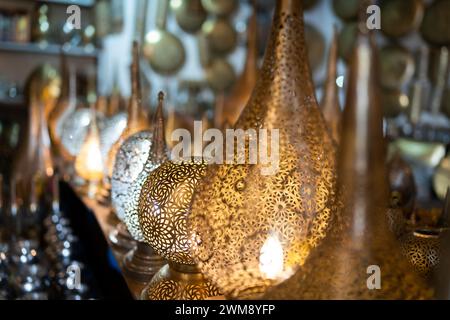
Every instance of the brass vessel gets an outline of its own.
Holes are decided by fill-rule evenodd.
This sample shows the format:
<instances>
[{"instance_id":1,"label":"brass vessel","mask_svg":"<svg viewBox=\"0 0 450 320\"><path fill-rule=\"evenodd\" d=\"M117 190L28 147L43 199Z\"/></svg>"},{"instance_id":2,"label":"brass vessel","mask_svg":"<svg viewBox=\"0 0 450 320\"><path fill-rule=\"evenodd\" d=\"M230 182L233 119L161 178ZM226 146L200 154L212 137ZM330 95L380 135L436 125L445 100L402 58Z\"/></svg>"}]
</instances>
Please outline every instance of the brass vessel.
<instances>
[{"instance_id":1,"label":"brass vessel","mask_svg":"<svg viewBox=\"0 0 450 320\"><path fill-rule=\"evenodd\" d=\"M172 33L166 30L167 14L169 4L168 0L158 0L158 6L156 18L156 29L149 32L145 37L145 41L143 47L143 53L145 57L154 71L162 75L172 75L179 71L184 64L185 60L185 50L181 41Z\"/></svg>"},{"instance_id":2,"label":"brass vessel","mask_svg":"<svg viewBox=\"0 0 450 320\"><path fill-rule=\"evenodd\" d=\"M408 262L404 257L394 236L389 230L385 213L388 204L387 195L387 178L385 168L385 145L382 128L382 112L379 105L377 63L373 34L366 29L365 23L361 23L350 71L346 107L343 114L343 127L338 164L339 168L339 178L338 191L342 205L341 209L334 214L326 238L313 250L299 271L290 279L271 291L266 295L267 299L431 299L433 292L419 276L415 274Z\"/></svg>"},{"instance_id":3,"label":"brass vessel","mask_svg":"<svg viewBox=\"0 0 450 320\"><path fill-rule=\"evenodd\" d=\"M335 150L316 100L307 57L304 30L302 1L279 0L276 6L270 39L263 64L253 94L234 128L246 130L268 129L273 134L272 129L279 129L279 151L272 172L267 164L235 164L210 165L205 178L194 196L189 224L195 242L192 253L204 274L213 281L226 296L233 298L252 298L260 296L270 287L286 279L302 264L312 248L325 236L325 231L334 206L335 161ZM253 157L247 140L239 154ZM268 251L273 248L277 251L276 260L268 264ZM239 157L236 150L232 160L236 163ZM252 135L247 130L246 140ZM262 148L269 147L263 143Z\"/></svg>"}]
</instances>

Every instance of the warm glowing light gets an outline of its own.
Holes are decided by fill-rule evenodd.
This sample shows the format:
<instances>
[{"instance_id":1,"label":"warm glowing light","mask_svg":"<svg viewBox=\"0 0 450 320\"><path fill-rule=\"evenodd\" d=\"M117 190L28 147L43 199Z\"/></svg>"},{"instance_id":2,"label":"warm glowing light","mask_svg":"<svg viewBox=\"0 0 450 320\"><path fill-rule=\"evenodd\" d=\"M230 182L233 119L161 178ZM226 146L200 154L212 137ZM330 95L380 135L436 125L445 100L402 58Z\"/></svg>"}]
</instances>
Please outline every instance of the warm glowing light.
<instances>
[{"instance_id":1,"label":"warm glowing light","mask_svg":"<svg viewBox=\"0 0 450 320\"><path fill-rule=\"evenodd\" d=\"M89 181L93 182L97 182L102 180L103 176L103 163L101 154L100 141L98 131L95 125L91 127L89 132L79 154L76 159L75 166L76 173L82 178Z\"/></svg>"},{"instance_id":2,"label":"warm glowing light","mask_svg":"<svg viewBox=\"0 0 450 320\"><path fill-rule=\"evenodd\" d=\"M259 266L260 272L268 279L272 280L279 279L283 274L283 269L284 265L283 260L283 249L281 243L276 234L271 234L267 239L262 247L260 251Z\"/></svg>"}]
</instances>

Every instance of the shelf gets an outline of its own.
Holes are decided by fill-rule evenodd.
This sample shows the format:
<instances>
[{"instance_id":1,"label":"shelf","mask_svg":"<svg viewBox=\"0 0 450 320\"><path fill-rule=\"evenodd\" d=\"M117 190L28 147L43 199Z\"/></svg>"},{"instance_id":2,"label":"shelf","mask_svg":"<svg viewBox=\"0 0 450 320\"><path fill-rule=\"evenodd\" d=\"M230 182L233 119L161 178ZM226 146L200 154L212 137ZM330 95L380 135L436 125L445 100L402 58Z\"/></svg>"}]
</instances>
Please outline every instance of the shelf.
<instances>
[{"instance_id":1,"label":"shelf","mask_svg":"<svg viewBox=\"0 0 450 320\"><path fill-rule=\"evenodd\" d=\"M95 2L95 0L40 0L40 2L50 3L54 4L65 5L78 5L84 7L90 7L94 6ZM31 1L35 2L37 0L20 0L29 2Z\"/></svg>"},{"instance_id":2,"label":"shelf","mask_svg":"<svg viewBox=\"0 0 450 320\"><path fill-rule=\"evenodd\" d=\"M0 42L0 52L23 53L39 54L48 55L59 55L62 49L67 56L83 58L96 59L98 55L98 49L92 49L92 50L81 47L75 47L63 48L64 46L57 44L48 44L28 43L6 42L2 41L4 42Z\"/></svg>"}]
</instances>

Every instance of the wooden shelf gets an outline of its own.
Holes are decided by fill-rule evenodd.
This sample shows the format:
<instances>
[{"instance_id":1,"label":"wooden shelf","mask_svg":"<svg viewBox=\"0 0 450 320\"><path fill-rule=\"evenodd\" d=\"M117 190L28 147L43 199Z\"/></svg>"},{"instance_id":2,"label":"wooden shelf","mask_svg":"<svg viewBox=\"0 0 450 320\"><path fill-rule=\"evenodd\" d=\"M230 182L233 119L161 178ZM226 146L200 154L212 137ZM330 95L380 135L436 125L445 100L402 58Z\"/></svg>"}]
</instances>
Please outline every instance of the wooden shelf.
<instances>
[{"instance_id":1,"label":"wooden shelf","mask_svg":"<svg viewBox=\"0 0 450 320\"><path fill-rule=\"evenodd\" d=\"M0 52L23 53L39 54L48 55L59 55L63 49L66 55L73 57L86 58L93 59L97 59L98 53L98 49L94 49L90 50L83 47L71 47L63 48L64 46L57 44L50 44L28 43L6 42L2 41L4 42L0 42Z\"/></svg>"}]
</instances>

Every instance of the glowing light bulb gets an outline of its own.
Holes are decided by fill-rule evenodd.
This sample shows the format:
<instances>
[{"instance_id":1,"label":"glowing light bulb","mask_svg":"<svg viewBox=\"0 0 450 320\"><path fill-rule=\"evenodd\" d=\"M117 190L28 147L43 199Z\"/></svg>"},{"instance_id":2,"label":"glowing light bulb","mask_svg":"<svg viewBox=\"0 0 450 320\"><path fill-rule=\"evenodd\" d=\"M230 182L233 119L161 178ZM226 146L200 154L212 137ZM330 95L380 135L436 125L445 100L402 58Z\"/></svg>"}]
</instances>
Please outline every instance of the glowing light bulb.
<instances>
[{"instance_id":1,"label":"glowing light bulb","mask_svg":"<svg viewBox=\"0 0 450 320\"><path fill-rule=\"evenodd\" d=\"M75 169L78 175L82 178L91 182L97 182L102 180L103 176L103 164L100 145L100 140L98 131L96 126L93 125L83 145L79 154L76 159L75 165Z\"/></svg>"},{"instance_id":2,"label":"glowing light bulb","mask_svg":"<svg viewBox=\"0 0 450 320\"><path fill-rule=\"evenodd\" d=\"M259 266L260 271L267 279L274 280L278 279L282 276L283 272L284 263L283 262L283 249L280 240L276 234L271 234L267 239L262 247L260 251Z\"/></svg>"}]
</instances>

